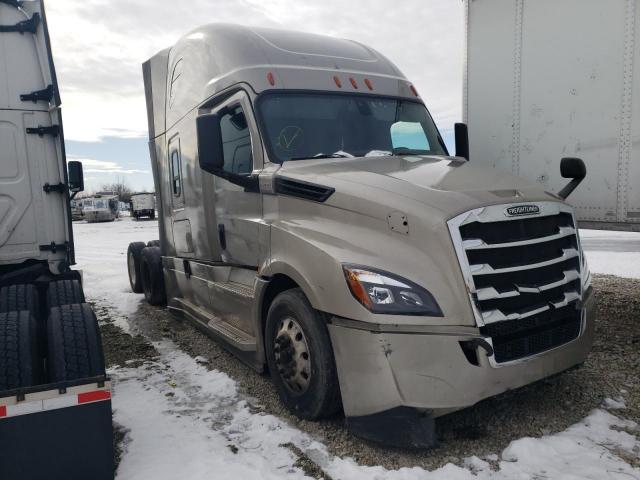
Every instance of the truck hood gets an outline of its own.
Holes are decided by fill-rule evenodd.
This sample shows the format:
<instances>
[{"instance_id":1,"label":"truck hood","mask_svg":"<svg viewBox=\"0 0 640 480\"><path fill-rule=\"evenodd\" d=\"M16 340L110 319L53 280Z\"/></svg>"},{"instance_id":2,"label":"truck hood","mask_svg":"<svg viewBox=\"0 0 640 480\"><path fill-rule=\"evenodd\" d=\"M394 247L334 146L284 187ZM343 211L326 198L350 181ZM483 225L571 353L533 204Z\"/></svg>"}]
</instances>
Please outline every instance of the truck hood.
<instances>
[{"instance_id":1,"label":"truck hood","mask_svg":"<svg viewBox=\"0 0 640 480\"><path fill-rule=\"evenodd\" d=\"M382 156L374 157L306 160L285 162L277 175L323 185L335 189L335 193L326 201L328 205L356 211L363 214L378 217L385 217L388 209L380 209L381 204L393 209L398 209L410 214L413 209L424 212L425 207L436 217L445 220L465 211L492 204L558 200L558 198L523 179L502 171L480 166L455 157L425 156Z\"/></svg>"}]
</instances>

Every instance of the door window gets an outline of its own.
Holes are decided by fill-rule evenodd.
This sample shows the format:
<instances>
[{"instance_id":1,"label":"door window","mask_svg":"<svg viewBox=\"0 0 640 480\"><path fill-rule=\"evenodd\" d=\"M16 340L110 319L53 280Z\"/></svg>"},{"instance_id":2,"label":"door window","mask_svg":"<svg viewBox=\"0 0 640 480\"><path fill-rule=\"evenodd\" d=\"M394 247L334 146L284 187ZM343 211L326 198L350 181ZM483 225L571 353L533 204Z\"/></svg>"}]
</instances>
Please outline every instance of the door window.
<instances>
[{"instance_id":1,"label":"door window","mask_svg":"<svg viewBox=\"0 0 640 480\"><path fill-rule=\"evenodd\" d=\"M250 132L245 114L240 105L236 105L227 109L220 119L221 133L221 137L223 146L224 162L224 171L237 174L250 174L253 169L253 162Z\"/></svg>"}]
</instances>

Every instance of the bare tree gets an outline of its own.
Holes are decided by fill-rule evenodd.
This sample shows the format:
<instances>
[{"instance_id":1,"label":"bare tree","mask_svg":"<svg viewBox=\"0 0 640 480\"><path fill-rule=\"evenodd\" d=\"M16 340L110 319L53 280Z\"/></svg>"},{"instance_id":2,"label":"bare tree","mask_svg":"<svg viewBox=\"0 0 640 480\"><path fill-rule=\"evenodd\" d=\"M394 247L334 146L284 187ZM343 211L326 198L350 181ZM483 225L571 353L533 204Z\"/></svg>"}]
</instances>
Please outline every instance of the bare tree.
<instances>
[{"instance_id":1,"label":"bare tree","mask_svg":"<svg viewBox=\"0 0 640 480\"><path fill-rule=\"evenodd\" d=\"M130 201L131 195L133 192L127 183L124 177L116 177L112 183L106 183L102 185L102 191L110 191L115 192L118 196L120 201L127 203L131 202Z\"/></svg>"}]
</instances>

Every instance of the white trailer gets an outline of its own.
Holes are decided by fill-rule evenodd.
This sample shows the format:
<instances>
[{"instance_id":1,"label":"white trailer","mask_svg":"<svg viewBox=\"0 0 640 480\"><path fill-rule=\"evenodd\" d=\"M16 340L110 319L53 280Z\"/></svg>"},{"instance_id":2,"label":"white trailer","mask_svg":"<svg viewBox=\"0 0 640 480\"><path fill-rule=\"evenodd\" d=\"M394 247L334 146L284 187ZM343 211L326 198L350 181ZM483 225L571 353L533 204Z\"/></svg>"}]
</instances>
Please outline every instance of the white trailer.
<instances>
[{"instance_id":1,"label":"white trailer","mask_svg":"<svg viewBox=\"0 0 640 480\"><path fill-rule=\"evenodd\" d=\"M106 192L102 192L91 197L84 199L82 208L83 216L89 223L114 221L117 218L119 218L120 210L120 203L118 197L115 193Z\"/></svg>"},{"instance_id":2,"label":"white trailer","mask_svg":"<svg viewBox=\"0 0 640 480\"><path fill-rule=\"evenodd\" d=\"M556 175L561 157L581 157L587 165L588 177L570 199L583 226L640 230L640 78L635 68L640 66L640 9L635 0L464 0L467 24L463 116L469 127L471 162L508 170L540 184L548 191L557 192L565 182Z\"/></svg>"},{"instance_id":3,"label":"white trailer","mask_svg":"<svg viewBox=\"0 0 640 480\"><path fill-rule=\"evenodd\" d=\"M143 217L147 217L151 219L155 219L155 195L151 193L142 192L144 193L135 193L131 195L131 200L130 204L131 216L136 219Z\"/></svg>"}]
</instances>

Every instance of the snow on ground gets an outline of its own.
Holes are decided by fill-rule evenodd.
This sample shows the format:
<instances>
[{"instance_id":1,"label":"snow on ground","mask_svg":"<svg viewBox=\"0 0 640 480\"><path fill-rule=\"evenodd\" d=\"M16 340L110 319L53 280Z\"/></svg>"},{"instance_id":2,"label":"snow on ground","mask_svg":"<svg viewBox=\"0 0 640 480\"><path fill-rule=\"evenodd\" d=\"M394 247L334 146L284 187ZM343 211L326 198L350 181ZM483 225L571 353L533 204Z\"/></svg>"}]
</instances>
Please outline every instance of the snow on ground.
<instances>
[{"instance_id":1,"label":"snow on ground","mask_svg":"<svg viewBox=\"0 0 640 480\"><path fill-rule=\"evenodd\" d=\"M581 242L591 271L595 273L606 274L629 278L640 278L640 232L620 232L580 229Z\"/></svg>"},{"instance_id":2,"label":"snow on ground","mask_svg":"<svg viewBox=\"0 0 640 480\"><path fill-rule=\"evenodd\" d=\"M475 457L465 459L463 467L450 464L431 472L418 468L403 468L395 471L358 465L352 459L333 457L322 443L274 416L253 412L239 393L236 382L222 372L205 368L169 340L154 343L160 354L159 360L135 368L125 367L112 368L114 419L128 430L128 440L117 476L118 480L141 479L166 480L303 478L305 474L294 465L296 457L283 443L292 442L335 479L461 480L552 479L640 479L640 471L625 463L618 453L637 456L640 451L640 441L629 432L638 432L638 425L619 418L601 409L594 410L586 419L563 432L538 438L522 438L511 443L501 454L489 458L498 470L485 460ZM74 224L78 265L84 272L85 291L89 300L107 304L124 316L135 310L142 298L129 292L126 265L126 249L130 241L147 241L157 238L157 222L136 222L125 219L117 222L102 224ZM603 405L620 408L624 406L606 400Z\"/></svg>"}]
</instances>

